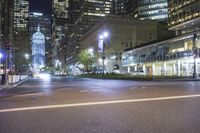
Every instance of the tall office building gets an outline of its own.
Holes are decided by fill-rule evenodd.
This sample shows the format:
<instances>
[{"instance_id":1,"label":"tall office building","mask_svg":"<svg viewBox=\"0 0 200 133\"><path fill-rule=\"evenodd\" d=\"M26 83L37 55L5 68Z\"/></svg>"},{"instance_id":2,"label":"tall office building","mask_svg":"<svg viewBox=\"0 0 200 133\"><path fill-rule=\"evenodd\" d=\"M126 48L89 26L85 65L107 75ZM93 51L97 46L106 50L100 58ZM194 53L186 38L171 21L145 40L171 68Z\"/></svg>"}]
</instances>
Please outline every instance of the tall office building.
<instances>
[{"instance_id":1,"label":"tall office building","mask_svg":"<svg viewBox=\"0 0 200 133\"><path fill-rule=\"evenodd\" d=\"M69 18L69 24L74 24L76 22L80 15L80 11L82 4L83 1L81 0L74 0L76 1L72 0L67 1L69 2L68 12L69 16L68 14Z\"/></svg>"},{"instance_id":2,"label":"tall office building","mask_svg":"<svg viewBox=\"0 0 200 133\"><path fill-rule=\"evenodd\" d=\"M168 12L169 17L169 21L168 25L170 30L174 30L177 31L177 34L187 33L190 32L199 31L200 29L200 0L181 0L183 1L177 0L169 0L169 14Z\"/></svg>"},{"instance_id":3,"label":"tall office building","mask_svg":"<svg viewBox=\"0 0 200 133\"><path fill-rule=\"evenodd\" d=\"M113 0L112 14L119 15L126 15L127 13L127 4L128 0Z\"/></svg>"},{"instance_id":4,"label":"tall office building","mask_svg":"<svg viewBox=\"0 0 200 133\"><path fill-rule=\"evenodd\" d=\"M29 1L27 0L14 0L14 29L16 30L21 29L25 29L29 28L27 27L28 25L28 21L29 5Z\"/></svg>"},{"instance_id":5,"label":"tall office building","mask_svg":"<svg viewBox=\"0 0 200 133\"><path fill-rule=\"evenodd\" d=\"M96 1L86 0L80 0L79 3L78 3L74 1L68 1L73 3L69 3L69 9L73 9L73 12L77 15L74 17L70 17L71 22L74 22L69 30L67 41L65 49L66 53L66 58L65 63L70 64L74 64L76 61L76 56L79 51L79 39L88 31L95 25L99 22L100 22L102 18L110 14L112 14L113 6L113 1L111 0L100 0Z\"/></svg>"},{"instance_id":6,"label":"tall office building","mask_svg":"<svg viewBox=\"0 0 200 133\"><path fill-rule=\"evenodd\" d=\"M14 0L14 8L13 31L13 51L14 57L15 71L20 72L22 72L28 69L27 66L30 64L27 64L28 62L25 56L25 54L29 54L30 56L30 48L28 32L28 24L29 6L29 1L27 0Z\"/></svg>"},{"instance_id":7,"label":"tall office building","mask_svg":"<svg viewBox=\"0 0 200 133\"><path fill-rule=\"evenodd\" d=\"M128 0L127 6L128 14L133 15L133 16L142 20L148 19L151 20L155 20L167 22L168 14L168 4L167 0Z\"/></svg>"},{"instance_id":8,"label":"tall office building","mask_svg":"<svg viewBox=\"0 0 200 133\"><path fill-rule=\"evenodd\" d=\"M5 45L5 42L10 40L9 34L10 36L12 29L11 31L13 24L12 25L13 17L13 0L1 0L0 3L0 18L1 16L0 22L1 20L0 27L1 25L0 29L1 39L0 37L0 42L2 42L2 47L4 43Z\"/></svg>"},{"instance_id":9,"label":"tall office building","mask_svg":"<svg viewBox=\"0 0 200 133\"><path fill-rule=\"evenodd\" d=\"M11 43L12 45L13 26L13 4L14 4L13 0L1 0L0 3L0 48L5 50L6 49L6 45L9 46L10 46ZM5 64L5 59L6 59L4 55L4 58L1 59L0 70L1 75L3 73L3 69L5 70L6 67L5 66L6 62ZM11 60L10 59L9 64L12 64L10 62ZM11 55L10 57L12 57ZM12 65L8 65L10 66ZM12 67L8 67L10 68Z\"/></svg>"},{"instance_id":10,"label":"tall office building","mask_svg":"<svg viewBox=\"0 0 200 133\"><path fill-rule=\"evenodd\" d=\"M51 26L51 19L43 14L41 13L40 13L33 12L29 13L29 33L30 45L32 42L32 37L35 32L37 32L37 29L39 25L40 27L40 31L43 35L44 33L45 39L45 47L46 51L45 52L46 59L46 63L48 66L51 62L51 34L52 33L51 28L52 24Z\"/></svg>"},{"instance_id":11,"label":"tall office building","mask_svg":"<svg viewBox=\"0 0 200 133\"><path fill-rule=\"evenodd\" d=\"M53 0L52 2L53 15L52 32L52 53L51 62L53 63L60 58L60 50L62 39L63 39L65 34L64 35L65 24L69 23L68 22L68 9L69 5L68 0Z\"/></svg>"}]
</instances>

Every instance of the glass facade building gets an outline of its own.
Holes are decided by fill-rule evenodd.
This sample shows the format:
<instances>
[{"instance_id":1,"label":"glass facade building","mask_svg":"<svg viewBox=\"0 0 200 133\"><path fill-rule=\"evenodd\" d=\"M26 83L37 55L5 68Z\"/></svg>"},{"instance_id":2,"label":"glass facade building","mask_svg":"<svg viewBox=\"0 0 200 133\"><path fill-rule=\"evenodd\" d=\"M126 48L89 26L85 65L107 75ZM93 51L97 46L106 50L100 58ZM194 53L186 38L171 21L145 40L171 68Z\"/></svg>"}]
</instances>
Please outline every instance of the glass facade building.
<instances>
[{"instance_id":1,"label":"glass facade building","mask_svg":"<svg viewBox=\"0 0 200 133\"><path fill-rule=\"evenodd\" d=\"M25 54L29 54L30 56L31 50L31 45L29 42L29 36L28 31L29 31L28 27L29 21L28 23L29 11L29 1L27 0L14 0L14 6L13 23L13 37L14 41L13 46L14 49L20 49L20 51L18 50L13 51L15 55L14 63L15 65L15 70L18 72L22 72L27 70L28 69L26 64L26 61L24 56Z\"/></svg>"},{"instance_id":2,"label":"glass facade building","mask_svg":"<svg viewBox=\"0 0 200 133\"><path fill-rule=\"evenodd\" d=\"M127 13L127 1L129 0L113 0L113 7L112 11L113 9L113 14L116 15L126 15Z\"/></svg>"},{"instance_id":3,"label":"glass facade building","mask_svg":"<svg viewBox=\"0 0 200 133\"><path fill-rule=\"evenodd\" d=\"M168 15L168 5L167 0L138 0L138 4L137 13L136 12L135 17L139 18L143 20L144 19L150 19L154 20L167 21Z\"/></svg>"},{"instance_id":4,"label":"glass facade building","mask_svg":"<svg viewBox=\"0 0 200 133\"><path fill-rule=\"evenodd\" d=\"M169 17L169 21L168 25L170 30L182 31L182 33L186 33L200 30L200 25L199 27L200 19L200 0L169 0L169 11L168 13Z\"/></svg>"},{"instance_id":5,"label":"glass facade building","mask_svg":"<svg viewBox=\"0 0 200 133\"><path fill-rule=\"evenodd\" d=\"M167 22L168 16L168 1L166 0L128 0L126 5L127 13L128 14L135 17L136 18L138 18L142 20L148 19L151 20L156 20L164 22Z\"/></svg>"},{"instance_id":6,"label":"glass facade building","mask_svg":"<svg viewBox=\"0 0 200 133\"><path fill-rule=\"evenodd\" d=\"M69 23L68 18L69 20L69 12L68 14L69 8L69 0L53 0L52 3L53 15L52 32L52 55L51 59L49 59L52 63L56 63L54 61L59 59L60 57L60 50L62 46L61 45L63 39L65 35L64 32L65 25Z\"/></svg>"},{"instance_id":7,"label":"glass facade building","mask_svg":"<svg viewBox=\"0 0 200 133\"><path fill-rule=\"evenodd\" d=\"M29 4L28 0L14 0L14 29L25 28L23 29L28 29L28 22L29 8Z\"/></svg>"},{"instance_id":8,"label":"glass facade building","mask_svg":"<svg viewBox=\"0 0 200 133\"><path fill-rule=\"evenodd\" d=\"M196 70L199 75L200 73L200 55L198 51L200 50L200 33L198 33L194 35L192 34L184 36L178 37L168 40L156 43L128 51L124 52L122 56L122 63L123 65L126 69L125 73L137 74L138 71L143 73L145 75L166 75L187 76L192 76L194 71L194 62L196 65ZM195 44L196 49L194 52L193 48ZM196 61L194 60L194 56L196 56Z\"/></svg>"}]
</instances>

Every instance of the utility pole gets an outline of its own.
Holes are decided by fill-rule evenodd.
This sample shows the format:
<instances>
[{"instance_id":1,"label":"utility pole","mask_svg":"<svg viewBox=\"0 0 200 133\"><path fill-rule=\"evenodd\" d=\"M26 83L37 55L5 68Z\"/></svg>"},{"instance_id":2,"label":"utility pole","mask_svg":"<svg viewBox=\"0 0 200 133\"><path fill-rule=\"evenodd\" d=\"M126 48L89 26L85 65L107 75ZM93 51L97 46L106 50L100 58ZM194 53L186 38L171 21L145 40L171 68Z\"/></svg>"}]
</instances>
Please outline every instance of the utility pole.
<instances>
[{"instance_id":1,"label":"utility pole","mask_svg":"<svg viewBox=\"0 0 200 133\"><path fill-rule=\"evenodd\" d=\"M0 50L2 47L2 3L0 3ZM0 71L1 69L1 58L0 60Z\"/></svg>"},{"instance_id":2,"label":"utility pole","mask_svg":"<svg viewBox=\"0 0 200 133\"><path fill-rule=\"evenodd\" d=\"M196 46L197 34L194 34L193 37L193 54L194 62L193 60L194 67L193 71L194 69L193 73L193 77L194 79L197 78L196 64L196 59L198 55L197 52L198 54L198 50Z\"/></svg>"}]
</instances>

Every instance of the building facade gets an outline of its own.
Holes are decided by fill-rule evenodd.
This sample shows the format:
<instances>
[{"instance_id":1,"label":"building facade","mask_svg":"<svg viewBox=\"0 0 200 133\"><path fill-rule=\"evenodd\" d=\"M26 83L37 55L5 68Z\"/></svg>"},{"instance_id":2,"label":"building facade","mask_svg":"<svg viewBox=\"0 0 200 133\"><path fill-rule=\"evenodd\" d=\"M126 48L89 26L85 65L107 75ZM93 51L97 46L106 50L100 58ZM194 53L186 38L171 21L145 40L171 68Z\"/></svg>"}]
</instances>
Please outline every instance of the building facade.
<instances>
[{"instance_id":1,"label":"building facade","mask_svg":"<svg viewBox=\"0 0 200 133\"><path fill-rule=\"evenodd\" d=\"M118 71L123 71L122 65L121 62L122 54L125 49L131 49L140 46L141 44L157 40L158 39L157 30L158 23L156 22L147 20L143 21L129 17L111 16L107 16L103 21L88 32L81 38L80 43L80 48L83 49L93 49L95 53L94 53L97 57L97 63L95 64L98 69L102 69L102 51L99 51L101 40L99 36L106 31L109 34L107 39L103 40L104 45L105 49L104 48L105 54L105 60L106 72L113 72L115 67L118 68Z\"/></svg>"},{"instance_id":2,"label":"building facade","mask_svg":"<svg viewBox=\"0 0 200 133\"><path fill-rule=\"evenodd\" d=\"M167 22L168 16L168 1L166 0L128 0L127 7L127 13L130 15L140 19L143 20L147 19L152 20L157 20L163 22Z\"/></svg>"},{"instance_id":3,"label":"building facade","mask_svg":"<svg viewBox=\"0 0 200 133\"><path fill-rule=\"evenodd\" d=\"M12 0L1 0L0 3L0 44L1 52L4 51L4 53L1 59L0 68L0 72L1 74L6 72L6 67L5 63L6 59L7 59L5 55L5 51L11 49L9 48L13 46L13 15L14 1ZM10 59L8 64L7 67L10 70L12 70L12 64L11 60L12 56L9 56Z\"/></svg>"},{"instance_id":4,"label":"building facade","mask_svg":"<svg viewBox=\"0 0 200 133\"><path fill-rule=\"evenodd\" d=\"M195 36L192 34L174 38L157 43L153 43L153 44L124 52L122 56L122 64L125 69L124 73L129 73L135 75L139 73L143 75L158 76L189 76L193 76L194 72L194 65L195 67L196 72L200 77L200 59L199 52L197 52L200 48L200 35L198 32ZM193 50L193 45L197 47L195 54ZM195 58L193 57L196 56Z\"/></svg>"},{"instance_id":5,"label":"building facade","mask_svg":"<svg viewBox=\"0 0 200 133\"><path fill-rule=\"evenodd\" d=\"M112 9L113 13L111 14L116 15L126 15L127 13L127 1L129 0L113 0L113 5Z\"/></svg>"},{"instance_id":6,"label":"building facade","mask_svg":"<svg viewBox=\"0 0 200 133\"><path fill-rule=\"evenodd\" d=\"M199 8L200 4L200 0L185 0L181 1L177 0L169 0L169 7L168 5L169 13L168 12L169 19L168 24L169 30L176 31L178 36L174 38L159 42L160 43L151 43L151 45L139 48L124 52L122 59L122 65L126 68L126 73L138 74L138 71L143 73L143 75L162 75L187 76L200 77L200 60L199 56L200 44L200 31L199 27L200 21L200 10Z\"/></svg>"},{"instance_id":7,"label":"building facade","mask_svg":"<svg viewBox=\"0 0 200 133\"><path fill-rule=\"evenodd\" d=\"M67 26L66 26L69 22L69 4L69 0L53 0L52 2L53 15L52 32L52 57L51 61L54 65L56 63L54 62L61 59L61 54L62 42L65 37L65 28L67 28Z\"/></svg>"},{"instance_id":8,"label":"building facade","mask_svg":"<svg viewBox=\"0 0 200 133\"><path fill-rule=\"evenodd\" d=\"M9 41L10 39L11 30L13 27L13 6L14 4L12 0L1 0L0 3L0 11L1 9L0 15L1 19L0 20L1 21L0 24L1 28L0 26L0 30L1 36L0 41L2 44L0 45L4 46L6 41Z\"/></svg>"},{"instance_id":9,"label":"building facade","mask_svg":"<svg viewBox=\"0 0 200 133\"><path fill-rule=\"evenodd\" d=\"M170 30L178 31L177 32L178 36L179 35L193 32L198 31L200 30L200 25L199 27L200 19L200 0L181 0L183 1L175 0L169 0L169 14L168 12L169 17L169 21L168 26Z\"/></svg>"},{"instance_id":10,"label":"building facade","mask_svg":"<svg viewBox=\"0 0 200 133\"><path fill-rule=\"evenodd\" d=\"M52 55L51 50L52 50L51 39L52 34L51 34L52 32L51 27L52 29L51 20L49 17L45 16L41 13L34 12L30 12L29 15L29 41L31 45L32 43L32 37L35 32L37 32L37 27L40 26L40 30L42 34L43 33L45 37L45 45L46 49L45 54L47 63L46 61L47 66L48 65L51 64L51 59ZM31 50L31 47L30 48Z\"/></svg>"},{"instance_id":11,"label":"building facade","mask_svg":"<svg viewBox=\"0 0 200 133\"><path fill-rule=\"evenodd\" d=\"M15 71L20 73L25 71L28 70L29 64L29 58L28 60L25 56L27 53L30 57L31 53L31 52L29 40L28 26L29 8L29 1L27 0L14 0L14 9L13 32L13 54L15 58L14 59Z\"/></svg>"},{"instance_id":12,"label":"building facade","mask_svg":"<svg viewBox=\"0 0 200 133\"><path fill-rule=\"evenodd\" d=\"M66 64L70 65L71 64L75 64L76 62L76 56L79 51L80 47L79 41L82 36L94 26L98 23L106 16L112 13L112 0L107 1L107 0L92 1L90 0L83 0L78 2L80 3L78 5L77 3L69 4L70 6L69 10L70 9L72 9L71 5L72 6L76 7L78 9L73 8L73 12L77 15L74 17L70 17L73 23L71 23L71 26L68 33L69 37L68 35L66 46Z\"/></svg>"},{"instance_id":13,"label":"building facade","mask_svg":"<svg viewBox=\"0 0 200 133\"><path fill-rule=\"evenodd\" d=\"M42 68L46 66L45 59L45 38L44 33L43 35L40 31L40 26L38 26L37 29L37 31L33 34L32 39L32 71L35 73L39 73L41 69Z\"/></svg>"}]
</instances>

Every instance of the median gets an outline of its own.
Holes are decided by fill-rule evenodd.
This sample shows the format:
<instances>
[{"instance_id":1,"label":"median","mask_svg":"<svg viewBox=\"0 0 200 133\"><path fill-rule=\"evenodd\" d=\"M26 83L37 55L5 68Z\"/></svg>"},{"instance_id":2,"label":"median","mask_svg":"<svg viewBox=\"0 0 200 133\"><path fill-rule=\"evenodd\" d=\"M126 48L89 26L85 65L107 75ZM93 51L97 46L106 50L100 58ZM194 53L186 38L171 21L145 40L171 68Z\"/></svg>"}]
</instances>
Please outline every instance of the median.
<instances>
[{"instance_id":1,"label":"median","mask_svg":"<svg viewBox=\"0 0 200 133\"><path fill-rule=\"evenodd\" d=\"M136 75L120 74L103 74L105 75L101 74L83 74L78 77L84 78L88 78L103 79L112 79L125 80L129 80L144 81L150 81L157 80L155 81L164 80L188 80L192 78L190 77L174 76L159 76L145 75L147 76L141 75Z\"/></svg>"}]
</instances>

